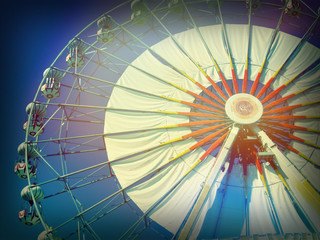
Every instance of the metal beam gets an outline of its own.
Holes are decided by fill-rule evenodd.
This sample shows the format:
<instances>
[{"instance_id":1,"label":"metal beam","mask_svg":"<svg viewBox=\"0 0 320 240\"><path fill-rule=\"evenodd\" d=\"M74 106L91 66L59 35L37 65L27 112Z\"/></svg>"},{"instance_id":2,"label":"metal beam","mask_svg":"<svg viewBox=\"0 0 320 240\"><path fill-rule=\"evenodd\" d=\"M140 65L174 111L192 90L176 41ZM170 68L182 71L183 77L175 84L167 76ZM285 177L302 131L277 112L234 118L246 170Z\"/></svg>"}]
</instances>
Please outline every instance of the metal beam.
<instances>
[{"instance_id":1,"label":"metal beam","mask_svg":"<svg viewBox=\"0 0 320 240\"><path fill-rule=\"evenodd\" d=\"M295 201L295 202L299 204L301 209L306 217L308 218L308 221L313 228L315 229L313 222L310 218L308 214L303 207L296 196L296 193L303 197L318 214L320 214L320 208L319 204L320 200L320 196L319 194L310 183L302 174L290 160L281 152L273 141L269 138L267 134L255 125L251 127L251 128L258 136L265 149L273 153L280 167L284 173L290 181L288 183L291 189L289 193L291 194Z\"/></svg>"},{"instance_id":2,"label":"metal beam","mask_svg":"<svg viewBox=\"0 0 320 240\"><path fill-rule=\"evenodd\" d=\"M219 174L218 173L227 158L229 154L230 148L232 147L234 140L235 140L240 128L234 125L230 133L220 151L219 155L218 155L216 163L211 170L206 180L203 188L185 224L178 238L180 240L188 239L187 238L194 223L201 210L210 191Z\"/></svg>"}]
</instances>

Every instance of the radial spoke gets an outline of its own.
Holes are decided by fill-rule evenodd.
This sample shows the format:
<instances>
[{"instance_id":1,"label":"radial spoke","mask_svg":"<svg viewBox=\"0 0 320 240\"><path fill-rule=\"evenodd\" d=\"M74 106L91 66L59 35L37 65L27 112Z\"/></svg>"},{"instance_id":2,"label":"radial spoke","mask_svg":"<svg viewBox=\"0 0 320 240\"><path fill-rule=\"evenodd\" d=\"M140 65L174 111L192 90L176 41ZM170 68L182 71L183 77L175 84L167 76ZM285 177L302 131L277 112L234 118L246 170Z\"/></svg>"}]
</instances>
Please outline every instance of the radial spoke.
<instances>
[{"instance_id":1,"label":"radial spoke","mask_svg":"<svg viewBox=\"0 0 320 240\"><path fill-rule=\"evenodd\" d=\"M182 53L186 55L188 58L200 71L209 81L212 85L217 91L222 98L226 100L226 98L222 91L221 90L208 75L199 64L199 63L196 62L187 51L177 40L174 35L172 35L170 31L168 29L154 13L149 9L152 15L166 31L170 37L178 47L178 48L182 50ZM190 79L190 77L180 70L179 70L182 74L186 76ZM223 104L223 103L214 96L212 96L213 98ZM182 1L186 10L188 11L185 3ZM194 22L193 20L193 23L195 26ZM221 81L224 81L224 77L223 80ZM190 13L189 16L191 16ZM194 82L192 79L191 80Z\"/></svg>"},{"instance_id":2,"label":"radial spoke","mask_svg":"<svg viewBox=\"0 0 320 240\"><path fill-rule=\"evenodd\" d=\"M277 166L272 159L268 159L268 163L269 162L271 166L277 174L279 178L280 178L284 185L287 189L287 190L291 192L291 190L288 185L284 178L279 170Z\"/></svg>"},{"instance_id":3,"label":"radial spoke","mask_svg":"<svg viewBox=\"0 0 320 240\"><path fill-rule=\"evenodd\" d=\"M213 124L216 123L222 122L225 120L202 120L204 121L199 121L189 122L172 125L161 126L153 128L140 129L132 130L117 132L113 132L101 134L94 134L78 136L72 136L64 138L50 139L34 141L34 143L57 142L61 142L62 141L78 139L85 138L99 137L116 135L128 134L138 132L152 131L161 129L165 129L183 127L187 127L192 126Z\"/></svg>"},{"instance_id":4,"label":"radial spoke","mask_svg":"<svg viewBox=\"0 0 320 240\"><path fill-rule=\"evenodd\" d=\"M301 152L284 141L283 140L283 136L285 137L290 137L289 134L285 136L283 135L285 134L281 132L282 136L280 137L274 134L273 133L273 137L275 137L277 142L278 142L287 149L290 150L290 151L295 153L303 158L309 162L313 164L318 167L320 167L320 164L318 163L317 163L311 159ZM264 125L263 128L266 128Z\"/></svg>"},{"instance_id":5,"label":"radial spoke","mask_svg":"<svg viewBox=\"0 0 320 240\"><path fill-rule=\"evenodd\" d=\"M249 56L249 52L251 41L251 24L252 6L252 0L250 0L249 3L248 20L248 41L246 57L245 69L244 74L242 86L242 93L246 93L247 89L247 87L248 81L247 83L248 77L248 68Z\"/></svg>"},{"instance_id":6,"label":"radial spoke","mask_svg":"<svg viewBox=\"0 0 320 240\"><path fill-rule=\"evenodd\" d=\"M74 113L80 113L79 115L75 115L71 116L68 117L68 120L72 120L73 119L85 116L87 116L91 118L93 118L97 120L104 121L104 119L101 119L91 114L105 112L102 110L97 110L85 113L82 112L78 110L74 110Z\"/></svg>"},{"instance_id":7,"label":"radial spoke","mask_svg":"<svg viewBox=\"0 0 320 240\"><path fill-rule=\"evenodd\" d=\"M98 121L82 120L77 120L65 118L52 118L51 120L55 121L68 122L72 122L85 123L100 124L104 124L104 121ZM48 118L44 118L42 119L46 119Z\"/></svg>"},{"instance_id":8,"label":"radial spoke","mask_svg":"<svg viewBox=\"0 0 320 240\"><path fill-rule=\"evenodd\" d=\"M76 90L86 93L101 97L105 98L109 98L107 99L111 98L105 94L107 93L103 94L105 95L97 93L86 90L82 88L80 91L80 88L74 88L74 90ZM71 88L73 87L63 84L59 84L62 86L67 88ZM93 87L96 89L102 89L96 86Z\"/></svg>"},{"instance_id":9,"label":"radial spoke","mask_svg":"<svg viewBox=\"0 0 320 240\"><path fill-rule=\"evenodd\" d=\"M239 128L234 126L233 127L228 136L226 140L221 148L216 161L208 174L205 181L204 186L198 196L196 201L191 210L190 215L188 215L184 222L185 222L182 230L179 235L179 239L186 239L186 238L189 234L191 228L200 211L211 188L213 187L218 175L218 170L219 172L226 159L229 153L229 150L232 146L235 139L238 134Z\"/></svg>"},{"instance_id":10,"label":"radial spoke","mask_svg":"<svg viewBox=\"0 0 320 240\"><path fill-rule=\"evenodd\" d=\"M311 105L318 104L320 103L320 101L314 101L316 102L311 102L299 104L283 107L277 108L272 110L266 111L262 114L266 115L271 114L275 114L282 113L287 111L291 111L291 110L303 107Z\"/></svg>"},{"instance_id":11,"label":"radial spoke","mask_svg":"<svg viewBox=\"0 0 320 240\"><path fill-rule=\"evenodd\" d=\"M93 80L101 82L117 87L132 91L146 95L159 98L164 99L175 102L181 103L185 105L191 106L203 109L209 111L222 113L222 112L215 109L210 108L199 104L196 104L181 100L164 96L153 94L149 92L146 92L141 90L128 87L114 83L110 82L100 79L85 75L81 74L77 74L77 76L79 76ZM221 106L214 104L215 107L221 108ZM63 71L67 73L74 74L71 72Z\"/></svg>"},{"instance_id":12,"label":"radial spoke","mask_svg":"<svg viewBox=\"0 0 320 240\"><path fill-rule=\"evenodd\" d=\"M90 185L94 183L100 182L100 181L108 179L114 176L107 176L105 177L99 178L94 180L77 186L71 187L70 188L71 191L74 190ZM44 200L45 199L50 198L61 194L69 191L66 189L65 189L61 191L50 195L45 196ZM40 185L39 183L38 185Z\"/></svg>"},{"instance_id":13,"label":"radial spoke","mask_svg":"<svg viewBox=\"0 0 320 240\"><path fill-rule=\"evenodd\" d=\"M250 93L252 95L254 95L260 79L265 64L269 55L270 51L275 39L276 39L276 35L278 34L280 27L280 26L282 22L285 11L285 6L283 6L282 9L281 15L278 22L276 29L274 29L272 38L267 49L266 55L263 61L263 62L251 88Z\"/></svg>"},{"instance_id":14,"label":"radial spoke","mask_svg":"<svg viewBox=\"0 0 320 240\"><path fill-rule=\"evenodd\" d=\"M318 15L318 16L311 26L309 27L307 31L301 39L300 39L298 44L297 45L291 53L286 60L281 66L275 73L268 81L260 91L257 95L257 98L260 98L265 92L268 88L270 85L278 75L279 73L284 67L285 66L297 56L296 52L301 51L303 45L308 39L308 35L309 37L312 30L313 30L315 26L319 19L320 15Z\"/></svg>"},{"instance_id":15,"label":"radial spoke","mask_svg":"<svg viewBox=\"0 0 320 240\"><path fill-rule=\"evenodd\" d=\"M178 187L193 169L197 166L214 150L220 145L225 138L229 132L229 131L224 134L211 145L205 152L182 176L165 194L163 194L161 198L160 198L146 210L142 216L118 239L122 239L133 229L142 221L143 221L148 214L155 208L168 196ZM132 233L128 236L128 238L130 237Z\"/></svg>"},{"instance_id":16,"label":"radial spoke","mask_svg":"<svg viewBox=\"0 0 320 240\"><path fill-rule=\"evenodd\" d=\"M295 125L284 123L281 122L277 123L284 127L286 128L295 129L293 130L307 131L316 133L320 133L320 130L312 129L308 128Z\"/></svg>"},{"instance_id":17,"label":"radial spoke","mask_svg":"<svg viewBox=\"0 0 320 240\"><path fill-rule=\"evenodd\" d=\"M277 105L283 102L304 92L315 87L318 87L320 84L320 83L318 83L316 84L311 86L303 89L291 94L280 98L272 102L267 105L264 106L264 109L266 109ZM279 88L275 91L279 90L278 92L282 90L284 88ZM283 85L281 86L285 86L287 85ZM262 103L264 103L263 100Z\"/></svg>"},{"instance_id":18,"label":"radial spoke","mask_svg":"<svg viewBox=\"0 0 320 240\"><path fill-rule=\"evenodd\" d=\"M260 118L265 119L278 119L276 120L283 119L288 119L286 120L295 119L319 119L320 117L320 116L316 116L300 115L278 115L276 116L263 116Z\"/></svg>"},{"instance_id":19,"label":"radial spoke","mask_svg":"<svg viewBox=\"0 0 320 240\"><path fill-rule=\"evenodd\" d=\"M102 163L91 166L87 168L82 169L77 171L60 176L60 174L58 178L56 178L49 180L46 181L41 183L39 183L35 186L39 186L47 184L52 182L57 181L68 178L69 177L83 172L91 170L95 168L101 167L107 165L111 164L108 162L102 162Z\"/></svg>"},{"instance_id":20,"label":"radial spoke","mask_svg":"<svg viewBox=\"0 0 320 240\"><path fill-rule=\"evenodd\" d=\"M167 97L161 96L160 96L147 92L132 88L121 85L101 79L90 76L77 73L77 74L74 73L69 71L56 68L57 70L81 77L108 84L109 85L118 87L122 88L136 92L142 93L146 95L158 97L162 98L166 98ZM168 84L195 97L201 99L199 100L203 100L203 98L197 96L200 96L188 90L182 88L174 84L161 79L152 74L149 73L125 61L125 63L143 73L153 78L154 79L161 81L163 83ZM199 83L194 80L194 83L197 85L210 96L214 97L216 97L211 94L213 93L209 91ZM221 106L209 100L206 100L206 102L212 105L221 109L223 109ZM224 104L221 100L217 100L222 104ZM116 56L111 55L115 58ZM119 59L123 61L125 60Z\"/></svg>"},{"instance_id":21,"label":"radial spoke","mask_svg":"<svg viewBox=\"0 0 320 240\"><path fill-rule=\"evenodd\" d=\"M172 67L172 69L179 73L183 76L190 80L209 95L211 97L221 104L224 105L224 101L223 103L216 95L209 91L206 91L206 88L198 82L183 71L177 68L171 63L166 59L165 59L162 57L151 48L129 31L127 29L123 28L123 30L133 37L147 48L148 50L156 55ZM205 72L203 71L201 72L205 74ZM155 14L154 17L156 17ZM151 12L153 15L152 11ZM200 67L199 64L198 66Z\"/></svg>"},{"instance_id":22,"label":"radial spoke","mask_svg":"<svg viewBox=\"0 0 320 240\"><path fill-rule=\"evenodd\" d=\"M320 167L320 164L318 163L317 163L311 159L301 152L295 148L294 148L290 145L285 146L287 147L287 149L295 153L303 158L314 165L318 167Z\"/></svg>"},{"instance_id":23,"label":"radial spoke","mask_svg":"<svg viewBox=\"0 0 320 240\"><path fill-rule=\"evenodd\" d=\"M211 52L198 27L188 9L187 6L183 0L182 2L187 12L189 17L193 24L196 29L197 33L199 36L201 40L201 41L205 47L207 52L209 55L216 69L221 80L221 81L226 82L226 81L222 73ZM200 65L199 67L197 66L200 70L205 76L209 81L213 87L222 98L222 99L227 100L227 98L223 92L207 73L200 68Z\"/></svg>"},{"instance_id":24,"label":"radial spoke","mask_svg":"<svg viewBox=\"0 0 320 240\"><path fill-rule=\"evenodd\" d=\"M82 146L85 146L96 147L98 146L91 144L87 144L94 141L98 141L97 140L102 138L99 135L98 137L90 139L86 141L79 144L80 143L67 142L70 144L76 144L76 146L74 146L68 149L70 151L71 151Z\"/></svg>"},{"instance_id":25,"label":"radial spoke","mask_svg":"<svg viewBox=\"0 0 320 240\"><path fill-rule=\"evenodd\" d=\"M111 111L118 111L131 112L150 113L154 113L165 114L174 115L193 116L203 117L210 118L223 118L225 117L221 115L209 114L197 112L185 112L165 111L155 111L147 110L129 109L115 108L98 106L86 105L68 104L48 103L43 103L41 104L48 105L70 107L82 108L97 109L101 109Z\"/></svg>"},{"instance_id":26,"label":"radial spoke","mask_svg":"<svg viewBox=\"0 0 320 240\"><path fill-rule=\"evenodd\" d=\"M106 150L106 148L97 148L97 149L81 150L77 151L69 152L60 151L59 153L50 154L42 155L44 157L52 157L62 155L68 155L77 154L84 153L93 152Z\"/></svg>"},{"instance_id":27,"label":"radial spoke","mask_svg":"<svg viewBox=\"0 0 320 240\"><path fill-rule=\"evenodd\" d=\"M287 135L290 137L290 138L299 142L301 142L307 145L309 145L315 148L320 148L320 146L311 142L307 140L305 140L294 135L290 134Z\"/></svg>"},{"instance_id":28,"label":"radial spoke","mask_svg":"<svg viewBox=\"0 0 320 240\"><path fill-rule=\"evenodd\" d=\"M208 142L217 136L219 134L213 133L195 144L188 148L184 151L172 158L166 163L163 164L159 167L153 170L152 170L133 182L115 192L114 193L95 204L85 210L84 210L72 218L55 228L55 229L59 228L68 223L76 219L77 218L82 216L82 215L108 200L118 195L131 188L137 184L140 183L145 180L149 177L154 175L154 174L164 170L165 169L173 164L176 160L190 152L195 149L200 147L207 142ZM226 130L227 128L223 129Z\"/></svg>"},{"instance_id":29,"label":"radial spoke","mask_svg":"<svg viewBox=\"0 0 320 240\"><path fill-rule=\"evenodd\" d=\"M226 45L227 53L229 57L230 64L232 76L233 85L234 87L235 93L239 93L239 90L238 85L234 68L232 58L230 49L229 44L228 38L226 33L225 24L224 24L222 15L220 5L220 1L217 1L217 2L219 13L223 33L225 45ZM225 88L229 96L232 96L232 93L226 81L222 81Z\"/></svg>"}]
</instances>

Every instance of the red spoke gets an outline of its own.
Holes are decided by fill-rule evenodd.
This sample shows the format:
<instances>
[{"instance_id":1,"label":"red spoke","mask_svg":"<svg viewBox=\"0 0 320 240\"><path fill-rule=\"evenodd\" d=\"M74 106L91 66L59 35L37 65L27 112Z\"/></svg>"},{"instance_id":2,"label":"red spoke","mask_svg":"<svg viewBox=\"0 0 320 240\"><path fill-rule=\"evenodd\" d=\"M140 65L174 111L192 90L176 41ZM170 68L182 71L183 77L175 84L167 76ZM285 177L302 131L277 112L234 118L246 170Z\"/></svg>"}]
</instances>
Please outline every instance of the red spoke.
<instances>
[{"instance_id":1,"label":"red spoke","mask_svg":"<svg viewBox=\"0 0 320 240\"><path fill-rule=\"evenodd\" d=\"M197 143L190 147L190 148L188 149L193 150L198 147L202 145L207 142L208 142L219 135L219 134L228 129L228 127L226 127L222 129L204 138Z\"/></svg>"},{"instance_id":2,"label":"red spoke","mask_svg":"<svg viewBox=\"0 0 320 240\"><path fill-rule=\"evenodd\" d=\"M212 144L208 149L200 158L202 160L206 157L214 150L223 142L227 135L230 131L229 129L226 133L225 133Z\"/></svg>"},{"instance_id":3,"label":"red spoke","mask_svg":"<svg viewBox=\"0 0 320 240\"><path fill-rule=\"evenodd\" d=\"M228 131L215 141L212 144L205 152L192 166L185 175L189 173L192 170L201 162L213 151L221 144L226 137L227 135L230 131L229 129ZM216 162L215 162L213 166L214 166Z\"/></svg>"},{"instance_id":4,"label":"red spoke","mask_svg":"<svg viewBox=\"0 0 320 240\"><path fill-rule=\"evenodd\" d=\"M265 59L257 75L251 88L250 93L252 95L254 95L259 82L259 80L261 76L263 68L265 61Z\"/></svg>"},{"instance_id":5,"label":"red spoke","mask_svg":"<svg viewBox=\"0 0 320 240\"><path fill-rule=\"evenodd\" d=\"M263 116L260 118L265 119L278 119L276 120L283 119L288 119L286 120L295 119L316 119L320 118L320 116L315 116L299 115L279 115L277 116Z\"/></svg>"},{"instance_id":6,"label":"red spoke","mask_svg":"<svg viewBox=\"0 0 320 240\"><path fill-rule=\"evenodd\" d=\"M265 109L278 105L283 102L295 96L295 94L291 94L285 97L279 98L281 99L276 100L269 104L265 106L264 105L264 109Z\"/></svg>"},{"instance_id":7,"label":"red spoke","mask_svg":"<svg viewBox=\"0 0 320 240\"><path fill-rule=\"evenodd\" d=\"M218 102L222 104L223 106L225 105L224 102L213 93L210 91L197 81L191 77L187 75L187 74L180 70L181 75L182 74L190 80L200 88L207 94Z\"/></svg>"},{"instance_id":8,"label":"red spoke","mask_svg":"<svg viewBox=\"0 0 320 240\"><path fill-rule=\"evenodd\" d=\"M270 85L274 80L278 74L281 69L282 69L283 65L278 69L278 70L268 81L259 92L257 95L257 98L260 98L265 91L267 90Z\"/></svg>"},{"instance_id":9,"label":"red spoke","mask_svg":"<svg viewBox=\"0 0 320 240\"><path fill-rule=\"evenodd\" d=\"M289 133L288 136L292 139L303 143L311 146L316 148L320 148L320 146L315 144L311 142L298 137L294 135Z\"/></svg>"},{"instance_id":10,"label":"red spoke","mask_svg":"<svg viewBox=\"0 0 320 240\"><path fill-rule=\"evenodd\" d=\"M271 92L271 93L261 100L262 105L263 104L272 98L277 94L285 87L287 86L285 85L283 85L281 86L275 90Z\"/></svg>"},{"instance_id":11,"label":"red spoke","mask_svg":"<svg viewBox=\"0 0 320 240\"><path fill-rule=\"evenodd\" d=\"M227 100L227 98L223 92L213 80L197 63L195 63L198 68L204 75L211 84L213 87L218 93L222 99ZM219 67L212 56L211 57L211 58L217 70L221 80L224 83L222 84L226 84L226 81L224 77L219 68Z\"/></svg>"},{"instance_id":12,"label":"red spoke","mask_svg":"<svg viewBox=\"0 0 320 240\"><path fill-rule=\"evenodd\" d=\"M315 101L317 102L312 102L300 104L289 106L277 108L269 111L264 112L264 114L270 114L279 113L291 110L298 108L303 107L310 105L316 104L320 103L320 101Z\"/></svg>"},{"instance_id":13,"label":"red spoke","mask_svg":"<svg viewBox=\"0 0 320 240\"><path fill-rule=\"evenodd\" d=\"M217 112L218 113L224 114L224 112L218 110L202 105L194 103L187 102L185 101L181 101L181 103L189 106L205 110L213 112Z\"/></svg>"},{"instance_id":14,"label":"red spoke","mask_svg":"<svg viewBox=\"0 0 320 240\"><path fill-rule=\"evenodd\" d=\"M203 91L211 97L224 106L225 104L223 101L210 91L199 83L200 82L195 82L196 85L200 87Z\"/></svg>"},{"instance_id":15,"label":"red spoke","mask_svg":"<svg viewBox=\"0 0 320 240\"><path fill-rule=\"evenodd\" d=\"M268 127L266 126L262 126L265 128L269 129L269 131L273 131L281 135L291 139L297 141L301 142L307 145L309 145L316 148L320 148L320 146L315 144L311 142L298 137L290 133L280 130L273 128Z\"/></svg>"},{"instance_id":16,"label":"red spoke","mask_svg":"<svg viewBox=\"0 0 320 240\"><path fill-rule=\"evenodd\" d=\"M284 127L287 128L298 130L307 131L318 133L320 133L320 130L317 130L304 127L293 125L285 123L280 122L277 124L279 124Z\"/></svg>"},{"instance_id":17,"label":"red spoke","mask_svg":"<svg viewBox=\"0 0 320 240\"><path fill-rule=\"evenodd\" d=\"M190 133L183 136L181 137L185 139L188 138L198 135L206 133L213 130L221 127L227 125L225 124L221 124L217 125L201 129Z\"/></svg>"},{"instance_id":18,"label":"red spoke","mask_svg":"<svg viewBox=\"0 0 320 240\"><path fill-rule=\"evenodd\" d=\"M293 97L306 91L315 87L319 86L319 82L318 84L313 85L309 87L305 88L294 93L287 96L281 98L265 106L264 105L264 109L269 108L273 106L277 105ZM272 93L275 93L272 97L283 89L286 85L283 85L280 87L275 91ZM264 101L266 98L261 101L263 103L264 103L267 101ZM267 100L269 100L268 98Z\"/></svg>"},{"instance_id":19,"label":"red spoke","mask_svg":"<svg viewBox=\"0 0 320 240\"><path fill-rule=\"evenodd\" d=\"M187 89L187 93L195 97L196 98L197 98L202 101L207 103L220 109L224 110L224 108L208 99L204 97L192 92L188 90Z\"/></svg>"},{"instance_id":20,"label":"red spoke","mask_svg":"<svg viewBox=\"0 0 320 240\"><path fill-rule=\"evenodd\" d=\"M223 92L218 86L212 79L210 76L206 75L206 77L214 88L219 94L223 99L227 100L227 98ZM220 78L224 83L225 79L220 70L219 69L218 73L220 77Z\"/></svg>"},{"instance_id":21,"label":"red spoke","mask_svg":"<svg viewBox=\"0 0 320 240\"><path fill-rule=\"evenodd\" d=\"M215 103L208 99L197 94L193 92L183 88L177 85L170 82L166 82L169 84L191 95L196 98L209 104L216 107L221 109L224 110L224 108ZM221 104L224 106L224 105L223 101ZM204 86L203 88L205 89ZM202 87L201 89L203 90Z\"/></svg>"},{"instance_id":22,"label":"red spoke","mask_svg":"<svg viewBox=\"0 0 320 240\"><path fill-rule=\"evenodd\" d=\"M309 162L319 167L320 167L320 164L315 162L311 159L295 148L288 144L283 141L283 139L282 139L278 136L272 135L272 138L270 135L270 138L274 141L278 142L279 143L284 147L292 152L293 152L300 156ZM283 135L288 135L283 132L283 133L279 131L276 131L279 133ZM273 128L272 130L274 130ZM276 137L276 141L275 139Z\"/></svg>"},{"instance_id":23,"label":"red spoke","mask_svg":"<svg viewBox=\"0 0 320 240\"><path fill-rule=\"evenodd\" d=\"M315 162L311 159L309 158L298 150L294 148L290 145L285 146L287 147L287 149L295 153L300 156L306 160L319 167L320 167L320 164Z\"/></svg>"}]
</instances>

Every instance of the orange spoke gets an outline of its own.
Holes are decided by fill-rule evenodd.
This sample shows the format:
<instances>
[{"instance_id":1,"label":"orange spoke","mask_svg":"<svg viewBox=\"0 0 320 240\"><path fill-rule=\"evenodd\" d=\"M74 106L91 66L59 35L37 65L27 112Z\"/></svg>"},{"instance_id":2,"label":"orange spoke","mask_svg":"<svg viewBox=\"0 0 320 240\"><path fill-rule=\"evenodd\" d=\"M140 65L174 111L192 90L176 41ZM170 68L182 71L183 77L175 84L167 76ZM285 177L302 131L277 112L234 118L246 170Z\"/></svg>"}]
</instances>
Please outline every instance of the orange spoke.
<instances>
[{"instance_id":1,"label":"orange spoke","mask_svg":"<svg viewBox=\"0 0 320 240\"><path fill-rule=\"evenodd\" d=\"M225 124L220 124L218 125L217 125L201 129L190 133L183 136L182 138L186 138L184 139L188 138L198 135L206 133L213 130L221 127L227 125Z\"/></svg>"},{"instance_id":2,"label":"orange spoke","mask_svg":"<svg viewBox=\"0 0 320 240\"><path fill-rule=\"evenodd\" d=\"M268 46L266 55L262 64L257 75L251 88L250 93L252 95L254 95L260 79L265 64L269 55L270 51L275 39L277 34L279 31L280 26L282 22L285 11L285 7L283 7L281 15L278 21L278 23L276 29L274 29L273 35L270 42L269 46Z\"/></svg>"},{"instance_id":3,"label":"orange spoke","mask_svg":"<svg viewBox=\"0 0 320 240\"><path fill-rule=\"evenodd\" d=\"M215 112L219 113L224 114L224 112L214 109L210 107L205 106L200 104L193 103L185 101L172 98L163 96L161 96L162 98L172 101L178 102L192 107L201 109L213 112Z\"/></svg>"},{"instance_id":4,"label":"orange spoke","mask_svg":"<svg viewBox=\"0 0 320 240\"><path fill-rule=\"evenodd\" d=\"M211 105L221 109L224 110L224 108L208 99L204 97L192 92L188 90L186 92L191 95L198 99Z\"/></svg>"},{"instance_id":5,"label":"orange spoke","mask_svg":"<svg viewBox=\"0 0 320 240\"><path fill-rule=\"evenodd\" d=\"M287 128L298 130L304 131L308 131L318 133L320 133L320 130L312 129L304 127L294 125L280 122L277 124L279 124L284 127Z\"/></svg>"},{"instance_id":6,"label":"orange spoke","mask_svg":"<svg viewBox=\"0 0 320 240\"><path fill-rule=\"evenodd\" d=\"M207 94L218 102L224 106L225 104L223 101L210 91L206 88L200 84L201 83L195 81L194 83L199 87Z\"/></svg>"},{"instance_id":7,"label":"orange spoke","mask_svg":"<svg viewBox=\"0 0 320 240\"><path fill-rule=\"evenodd\" d=\"M207 142L208 142L219 135L219 134L228 129L228 127L226 127L208 136L201 140L197 143L188 149L193 150L198 147L202 145Z\"/></svg>"},{"instance_id":8,"label":"orange spoke","mask_svg":"<svg viewBox=\"0 0 320 240\"><path fill-rule=\"evenodd\" d=\"M316 84L311 86L298 91L287 96L286 96L274 101L271 103L265 106L264 105L264 109L269 108L273 106L277 105L291 98L308 90L318 86L320 85L320 83L318 83ZM275 93L272 97L283 89L286 85L283 85L276 90L272 93ZM261 101L263 103L264 103L267 101L264 101L266 98ZM268 96L270 96L269 94ZM269 100L268 98L267 100Z\"/></svg>"},{"instance_id":9,"label":"orange spoke","mask_svg":"<svg viewBox=\"0 0 320 240\"><path fill-rule=\"evenodd\" d=\"M274 101L269 104L265 106L264 105L264 109L265 109L278 105L283 102L295 96L295 94L291 94L287 96L286 96Z\"/></svg>"},{"instance_id":10,"label":"orange spoke","mask_svg":"<svg viewBox=\"0 0 320 240\"><path fill-rule=\"evenodd\" d=\"M230 131L229 129L226 133L225 133L212 144L208 149L200 158L202 160L207 156L221 144L224 140Z\"/></svg>"},{"instance_id":11,"label":"orange spoke","mask_svg":"<svg viewBox=\"0 0 320 240\"><path fill-rule=\"evenodd\" d=\"M307 145L309 145L316 148L320 148L320 146L315 144L311 142L298 137L294 135L289 133L288 136L292 139L303 143Z\"/></svg>"},{"instance_id":12,"label":"orange spoke","mask_svg":"<svg viewBox=\"0 0 320 240\"><path fill-rule=\"evenodd\" d=\"M264 92L265 94L265 92L276 77L282 68L284 66L282 65L278 70L268 81L259 92L257 95L257 98L260 98L261 97Z\"/></svg>"},{"instance_id":13,"label":"orange spoke","mask_svg":"<svg viewBox=\"0 0 320 240\"><path fill-rule=\"evenodd\" d=\"M320 116L315 116L299 115L279 115L277 116L263 116L260 118L265 119L278 119L276 120L283 119L288 119L286 120L295 119L316 119L320 118Z\"/></svg>"},{"instance_id":14,"label":"orange spoke","mask_svg":"<svg viewBox=\"0 0 320 240\"><path fill-rule=\"evenodd\" d=\"M291 110L302 107L306 106L320 103L320 101L314 101L316 102L312 102L300 104L289 106L277 108L269 111L264 112L264 114L272 114L279 113Z\"/></svg>"}]
</instances>

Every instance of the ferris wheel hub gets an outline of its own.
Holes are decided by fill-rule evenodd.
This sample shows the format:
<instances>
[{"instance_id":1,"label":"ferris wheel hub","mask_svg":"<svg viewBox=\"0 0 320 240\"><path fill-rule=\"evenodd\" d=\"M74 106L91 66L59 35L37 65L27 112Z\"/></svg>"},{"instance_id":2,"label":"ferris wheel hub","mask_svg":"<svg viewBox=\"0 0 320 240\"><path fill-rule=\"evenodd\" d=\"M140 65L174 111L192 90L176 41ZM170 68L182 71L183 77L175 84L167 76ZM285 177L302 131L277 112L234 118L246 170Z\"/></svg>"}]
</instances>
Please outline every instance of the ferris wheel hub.
<instances>
[{"instance_id":1,"label":"ferris wheel hub","mask_svg":"<svg viewBox=\"0 0 320 240\"><path fill-rule=\"evenodd\" d=\"M225 111L228 117L236 123L241 124L251 124L257 122L261 117L263 113L263 107L261 102L254 96L249 94L244 93L240 93L232 96L227 100L225 107Z\"/></svg>"}]
</instances>

